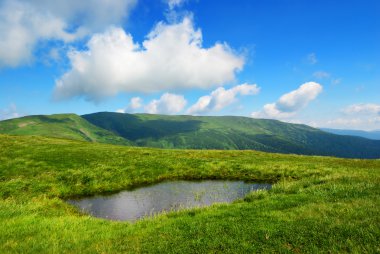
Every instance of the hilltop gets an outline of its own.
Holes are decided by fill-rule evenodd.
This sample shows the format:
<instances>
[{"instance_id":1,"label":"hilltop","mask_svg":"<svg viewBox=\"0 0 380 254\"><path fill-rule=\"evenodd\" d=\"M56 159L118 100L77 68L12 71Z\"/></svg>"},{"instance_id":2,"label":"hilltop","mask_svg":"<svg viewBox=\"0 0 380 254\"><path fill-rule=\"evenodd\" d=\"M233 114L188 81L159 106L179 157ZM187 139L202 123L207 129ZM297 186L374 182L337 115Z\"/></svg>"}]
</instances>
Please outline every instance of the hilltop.
<instances>
[{"instance_id":1,"label":"hilltop","mask_svg":"<svg viewBox=\"0 0 380 254\"><path fill-rule=\"evenodd\" d=\"M111 132L98 127L90 123L81 117L75 114L56 114L54 115L43 115L27 116L19 118L0 121L0 133L16 135L32 135L50 137L69 139L84 141L114 144L129 145L132 143L121 137L116 135Z\"/></svg>"}]
</instances>

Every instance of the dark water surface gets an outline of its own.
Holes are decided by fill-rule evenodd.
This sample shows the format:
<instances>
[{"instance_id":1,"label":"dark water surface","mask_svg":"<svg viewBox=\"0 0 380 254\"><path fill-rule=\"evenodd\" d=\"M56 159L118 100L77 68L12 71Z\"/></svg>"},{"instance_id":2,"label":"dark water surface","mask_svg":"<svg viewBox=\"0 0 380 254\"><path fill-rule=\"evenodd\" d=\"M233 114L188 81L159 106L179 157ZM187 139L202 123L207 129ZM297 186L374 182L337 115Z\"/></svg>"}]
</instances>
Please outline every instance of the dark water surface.
<instances>
[{"instance_id":1,"label":"dark water surface","mask_svg":"<svg viewBox=\"0 0 380 254\"><path fill-rule=\"evenodd\" d=\"M124 191L113 195L105 196L98 196L76 200L69 200L68 202L76 206L81 210L96 217L104 218L112 220L124 220L133 221L143 217L159 213L163 211L178 210L186 208L208 206L214 203L221 202L230 202L243 197L250 192L262 189L271 189L271 184L262 184L246 183L242 181L222 181L210 180L197 182L189 181L181 181L165 182L128 191Z\"/></svg>"}]
</instances>

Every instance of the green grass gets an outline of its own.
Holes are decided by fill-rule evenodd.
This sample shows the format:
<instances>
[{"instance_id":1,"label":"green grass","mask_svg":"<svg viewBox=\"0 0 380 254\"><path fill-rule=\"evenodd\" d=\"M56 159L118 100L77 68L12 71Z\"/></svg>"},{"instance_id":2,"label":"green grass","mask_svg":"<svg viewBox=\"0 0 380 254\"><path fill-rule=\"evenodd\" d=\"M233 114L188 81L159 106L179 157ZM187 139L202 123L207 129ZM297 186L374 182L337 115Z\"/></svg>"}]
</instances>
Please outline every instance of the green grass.
<instances>
[{"instance_id":1,"label":"green grass","mask_svg":"<svg viewBox=\"0 0 380 254\"><path fill-rule=\"evenodd\" d=\"M344 252L365 253L380 253L379 241L380 237L380 161L275 154L252 151L178 150L165 150L149 148L136 148L41 137L16 136L0 135L0 253L216 253L250 253L254 252L309 253L340 253ZM64 202L65 198L113 192L151 183L177 179L235 179L274 183L272 190L255 192L232 204L215 205L207 208L168 213L133 223L108 221L81 214L73 207Z\"/></svg>"}]
</instances>

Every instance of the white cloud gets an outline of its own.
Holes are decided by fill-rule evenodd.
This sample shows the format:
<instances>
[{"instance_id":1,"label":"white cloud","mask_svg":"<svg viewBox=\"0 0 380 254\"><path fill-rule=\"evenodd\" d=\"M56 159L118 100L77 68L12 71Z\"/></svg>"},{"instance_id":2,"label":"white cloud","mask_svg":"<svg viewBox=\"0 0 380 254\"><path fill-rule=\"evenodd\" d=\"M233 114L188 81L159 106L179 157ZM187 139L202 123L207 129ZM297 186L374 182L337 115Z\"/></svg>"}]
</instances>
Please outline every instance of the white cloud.
<instances>
[{"instance_id":1,"label":"white cloud","mask_svg":"<svg viewBox=\"0 0 380 254\"><path fill-rule=\"evenodd\" d=\"M380 115L380 104L368 103L361 103L357 104L354 104L347 107L343 110L344 113L349 114L367 114Z\"/></svg>"},{"instance_id":2,"label":"white cloud","mask_svg":"<svg viewBox=\"0 0 380 254\"><path fill-rule=\"evenodd\" d=\"M187 1L185 0L167 0L167 4L168 4L170 10L172 10L177 7L179 7L185 2Z\"/></svg>"},{"instance_id":3,"label":"white cloud","mask_svg":"<svg viewBox=\"0 0 380 254\"><path fill-rule=\"evenodd\" d=\"M121 113L125 113L129 112L131 113L135 112L135 111L143 106L143 100L139 97L133 97L130 101L130 102L126 108L122 109L115 110L117 111L115 112Z\"/></svg>"},{"instance_id":4,"label":"white cloud","mask_svg":"<svg viewBox=\"0 0 380 254\"><path fill-rule=\"evenodd\" d=\"M239 85L227 90L222 87L217 88L216 90L212 91L210 95L200 97L196 103L190 107L187 111L188 114L199 114L206 113L212 111L217 111L231 104L236 101L236 95L253 95L259 93L260 89L256 84L251 85L244 83L246 84Z\"/></svg>"},{"instance_id":5,"label":"white cloud","mask_svg":"<svg viewBox=\"0 0 380 254\"><path fill-rule=\"evenodd\" d=\"M318 125L318 126L325 127L341 129L362 130L380 130L380 116L370 116L370 118L367 114L367 116L354 116L338 117L338 118L325 121L321 121Z\"/></svg>"},{"instance_id":6,"label":"white cloud","mask_svg":"<svg viewBox=\"0 0 380 254\"><path fill-rule=\"evenodd\" d=\"M75 27L81 27L90 32L102 30L111 25L119 25L126 18L131 10L136 4L138 0L114 0L110 1L104 0L88 0L84 1L72 0L57 1L47 0L17 0L25 3L29 3L41 13L48 12L57 17L63 20L68 24Z\"/></svg>"},{"instance_id":7,"label":"white cloud","mask_svg":"<svg viewBox=\"0 0 380 254\"><path fill-rule=\"evenodd\" d=\"M316 64L318 61L315 53L310 53L309 55L308 53L307 59L308 63L312 65Z\"/></svg>"},{"instance_id":8,"label":"white cloud","mask_svg":"<svg viewBox=\"0 0 380 254\"><path fill-rule=\"evenodd\" d=\"M119 24L134 4L136 0L117 0L113 1L95 0L86 1L68 0L62 1L40 0L5 0L0 2L0 67L16 67L20 65L29 64L34 60L33 56L33 52L39 42L46 40L58 40L66 43L82 37L91 32L101 30L112 24Z\"/></svg>"},{"instance_id":9,"label":"white cloud","mask_svg":"<svg viewBox=\"0 0 380 254\"><path fill-rule=\"evenodd\" d=\"M22 116L19 112L18 114L17 106L13 103L11 104L10 104L8 108L2 109L0 109L0 120L4 120L13 118L17 118Z\"/></svg>"},{"instance_id":10,"label":"white cloud","mask_svg":"<svg viewBox=\"0 0 380 254\"><path fill-rule=\"evenodd\" d=\"M157 100L152 100L149 104L145 106L145 110L147 113L154 114L173 114L181 112L183 110L187 103L186 99L182 95L178 95L169 93L165 93Z\"/></svg>"},{"instance_id":11,"label":"white cloud","mask_svg":"<svg viewBox=\"0 0 380 254\"><path fill-rule=\"evenodd\" d=\"M330 74L326 72L322 71L317 71L313 73L313 77L317 78L318 79L322 79L329 78L330 76Z\"/></svg>"},{"instance_id":12,"label":"white cloud","mask_svg":"<svg viewBox=\"0 0 380 254\"><path fill-rule=\"evenodd\" d=\"M62 20L48 14L38 13L32 6L25 3L23 4L16 1L4 1L0 6L0 67L15 67L22 64L29 64L33 59L33 54L32 52L36 44L39 39L59 39L65 41L71 41L75 36L65 31L66 25Z\"/></svg>"},{"instance_id":13,"label":"white cloud","mask_svg":"<svg viewBox=\"0 0 380 254\"><path fill-rule=\"evenodd\" d=\"M234 80L236 71L241 70L244 63L243 57L235 54L226 44L217 43L209 48L202 48L202 34L199 29L195 30L191 18L185 18L179 23L171 24L159 23L148 35L146 40L140 45L134 42L131 35L125 33L123 29L114 27L101 34L94 35L88 43L88 51L73 50L69 55L72 68L56 81L55 98L62 99L78 96L82 96L89 100L98 101L107 96L112 96L120 92L145 92L168 91L193 88L209 88L217 85L221 85Z\"/></svg>"},{"instance_id":14,"label":"white cloud","mask_svg":"<svg viewBox=\"0 0 380 254\"><path fill-rule=\"evenodd\" d=\"M142 107L142 99L139 97L133 97L131 100L129 107L134 110L134 109L138 109L138 108Z\"/></svg>"},{"instance_id":15,"label":"white cloud","mask_svg":"<svg viewBox=\"0 0 380 254\"><path fill-rule=\"evenodd\" d=\"M297 89L281 96L277 102L264 105L262 110L251 114L252 117L261 118L269 118L282 119L292 117L300 110L308 105L312 101L321 93L323 88L320 84L313 82L308 82L303 84Z\"/></svg>"},{"instance_id":16,"label":"white cloud","mask_svg":"<svg viewBox=\"0 0 380 254\"><path fill-rule=\"evenodd\" d=\"M316 120L316 125L320 127L330 128L358 130L380 130L380 104L368 103L360 103L356 104L353 104L346 107L341 110L341 114L336 116L335 118L325 119Z\"/></svg>"}]
</instances>

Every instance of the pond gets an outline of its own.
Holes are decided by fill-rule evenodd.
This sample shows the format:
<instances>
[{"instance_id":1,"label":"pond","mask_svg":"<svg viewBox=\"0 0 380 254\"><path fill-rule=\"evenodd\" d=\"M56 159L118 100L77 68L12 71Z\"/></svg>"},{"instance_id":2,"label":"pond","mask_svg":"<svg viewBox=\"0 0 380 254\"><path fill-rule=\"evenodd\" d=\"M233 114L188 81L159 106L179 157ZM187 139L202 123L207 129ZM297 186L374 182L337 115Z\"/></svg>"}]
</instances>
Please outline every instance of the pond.
<instances>
[{"instance_id":1,"label":"pond","mask_svg":"<svg viewBox=\"0 0 380 254\"><path fill-rule=\"evenodd\" d=\"M228 203L243 197L252 191L256 191L262 189L270 189L272 185L268 184L246 183L242 181L224 181L209 180L205 181L181 181L165 182L128 191L123 191L113 195L101 196L72 200L67 200L71 204L77 206L80 210L93 216L113 220L123 220L134 221L140 218L153 215L164 211L168 211L184 209L188 208L208 206L214 203L226 202Z\"/></svg>"}]
</instances>

